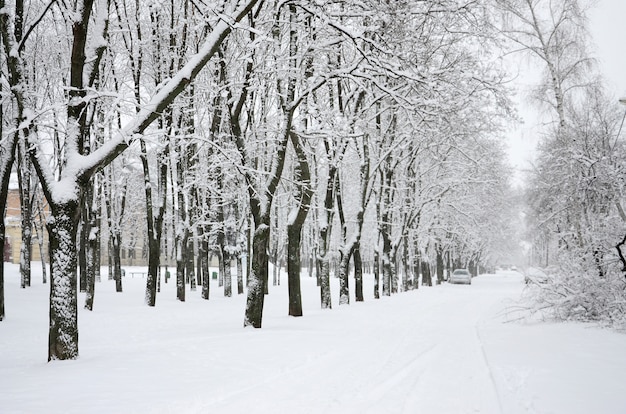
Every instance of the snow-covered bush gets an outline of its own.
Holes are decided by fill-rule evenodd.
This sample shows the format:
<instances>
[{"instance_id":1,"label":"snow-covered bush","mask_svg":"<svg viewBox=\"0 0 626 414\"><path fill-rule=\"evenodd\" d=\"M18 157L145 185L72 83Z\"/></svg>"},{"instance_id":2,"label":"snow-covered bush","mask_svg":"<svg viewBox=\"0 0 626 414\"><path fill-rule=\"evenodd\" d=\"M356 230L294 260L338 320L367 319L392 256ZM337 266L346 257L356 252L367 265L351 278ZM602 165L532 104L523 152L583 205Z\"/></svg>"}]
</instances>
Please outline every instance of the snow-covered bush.
<instances>
[{"instance_id":1,"label":"snow-covered bush","mask_svg":"<svg viewBox=\"0 0 626 414\"><path fill-rule=\"evenodd\" d=\"M545 320L596 322L605 325L620 329L626 329L626 282L623 276L617 272L608 272L601 277L598 272L591 269L585 269L581 262L563 265L550 269L546 278L528 278L525 293L528 307L533 317L539 317Z\"/></svg>"}]
</instances>

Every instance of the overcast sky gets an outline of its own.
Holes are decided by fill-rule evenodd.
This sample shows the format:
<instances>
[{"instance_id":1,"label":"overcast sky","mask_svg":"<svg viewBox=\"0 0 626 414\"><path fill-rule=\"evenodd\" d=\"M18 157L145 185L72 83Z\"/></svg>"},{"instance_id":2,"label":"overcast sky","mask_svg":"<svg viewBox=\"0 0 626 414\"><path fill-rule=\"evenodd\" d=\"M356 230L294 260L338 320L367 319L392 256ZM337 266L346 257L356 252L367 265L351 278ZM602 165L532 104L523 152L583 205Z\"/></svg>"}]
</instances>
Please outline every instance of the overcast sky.
<instances>
[{"instance_id":1,"label":"overcast sky","mask_svg":"<svg viewBox=\"0 0 626 414\"><path fill-rule=\"evenodd\" d=\"M589 11L589 28L593 43L591 53L597 59L599 72L605 77L608 91L614 94L616 99L626 96L626 23L626 0L597 0L597 4ZM522 170L530 168L540 133L537 116L537 109L532 107L528 101L525 90L529 88L538 80L534 68L537 62L521 62L518 82L520 89L517 99L523 124L514 126L509 132L509 151L510 161L517 170L516 181L520 182L522 178Z\"/></svg>"},{"instance_id":2,"label":"overcast sky","mask_svg":"<svg viewBox=\"0 0 626 414\"><path fill-rule=\"evenodd\" d=\"M600 72L604 74L607 79L607 85L619 97L626 96L626 25L624 24L626 17L626 0L599 0L597 5L591 11L589 24L590 30L596 49Z\"/></svg>"}]
</instances>

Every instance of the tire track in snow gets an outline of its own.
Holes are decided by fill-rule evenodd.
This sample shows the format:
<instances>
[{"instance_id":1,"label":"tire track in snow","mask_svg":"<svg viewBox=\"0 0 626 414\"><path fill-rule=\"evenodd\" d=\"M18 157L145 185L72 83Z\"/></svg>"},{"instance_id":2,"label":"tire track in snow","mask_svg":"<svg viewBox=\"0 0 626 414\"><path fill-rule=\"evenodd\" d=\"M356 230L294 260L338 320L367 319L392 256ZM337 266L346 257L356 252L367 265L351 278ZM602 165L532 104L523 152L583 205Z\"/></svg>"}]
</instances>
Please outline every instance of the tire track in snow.
<instances>
[{"instance_id":1,"label":"tire track in snow","mask_svg":"<svg viewBox=\"0 0 626 414\"><path fill-rule=\"evenodd\" d=\"M475 330L476 336L481 352L482 357L485 365L489 373L489 377L491 381L492 386L497 398L499 413L504 414L501 395L496 381L492 367L487 356L482 338L480 334L479 328L479 324L475 324Z\"/></svg>"}]
</instances>

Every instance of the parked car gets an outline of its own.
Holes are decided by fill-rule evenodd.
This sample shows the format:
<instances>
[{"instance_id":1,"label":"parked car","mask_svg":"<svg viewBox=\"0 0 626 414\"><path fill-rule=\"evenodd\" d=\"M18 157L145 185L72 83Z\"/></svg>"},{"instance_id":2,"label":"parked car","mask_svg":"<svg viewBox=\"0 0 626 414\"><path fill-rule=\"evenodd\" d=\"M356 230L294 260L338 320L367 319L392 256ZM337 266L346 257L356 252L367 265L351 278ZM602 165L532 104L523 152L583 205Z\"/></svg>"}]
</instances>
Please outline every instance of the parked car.
<instances>
[{"instance_id":1,"label":"parked car","mask_svg":"<svg viewBox=\"0 0 626 414\"><path fill-rule=\"evenodd\" d=\"M455 269L450 276L449 281L449 283L458 284L466 284L471 285L472 279L471 273L470 273L468 269Z\"/></svg>"}]
</instances>

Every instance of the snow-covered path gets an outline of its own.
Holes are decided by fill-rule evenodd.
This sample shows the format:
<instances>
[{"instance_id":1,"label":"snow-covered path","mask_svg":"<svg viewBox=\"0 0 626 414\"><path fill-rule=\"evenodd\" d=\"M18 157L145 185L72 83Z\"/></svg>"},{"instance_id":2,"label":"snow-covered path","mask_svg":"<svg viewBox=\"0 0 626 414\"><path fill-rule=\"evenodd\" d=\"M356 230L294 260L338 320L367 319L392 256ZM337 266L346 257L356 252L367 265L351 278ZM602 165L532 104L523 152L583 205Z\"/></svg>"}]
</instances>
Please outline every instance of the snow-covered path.
<instances>
[{"instance_id":1,"label":"snow-covered path","mask_svg":"<svg viewBox=\"0 0 626 414\"><path fill-rule=\"evenodd\" d=\"M125 278L124 294L115 294L113 284L107 280L97 285L95 312L80 311L80 360L46 364L47 324L47 285L36 284L28 290L20 290L16 275L9 274L6 287L7 319L0 324L0 413L430 413L621 413L626 411L626 335L575 324L560 325L505 323L508 308L524 289L520 274L481 275L469 286L443 284L376 300L371 298L371 280L367 279L366 302L342 306L325 312L319 309L319 295L313 279L303 278L304 318L287 317L286 282L267 295L263 330L242 329L244 297L223 298L215 283L209 303L200 299L199 292L187 292L187 303L176 302L173 283L165 285L153 310L142 304L144 279Z\"/></svg>"}]
</instances>

